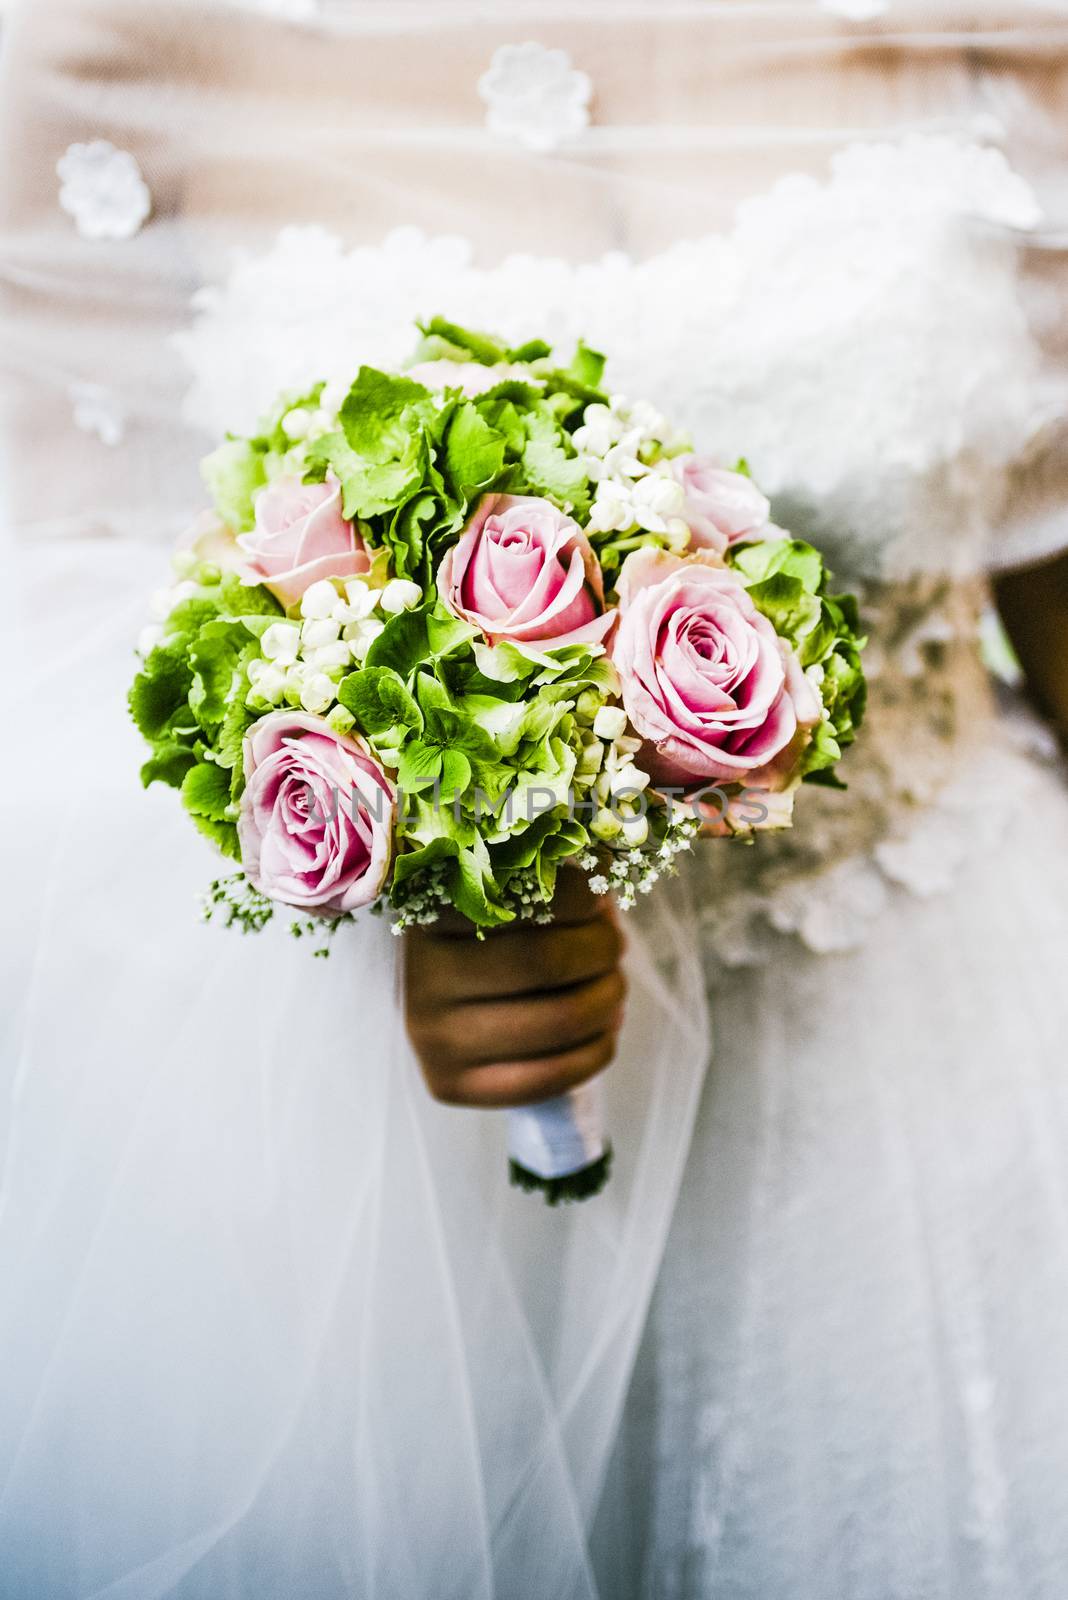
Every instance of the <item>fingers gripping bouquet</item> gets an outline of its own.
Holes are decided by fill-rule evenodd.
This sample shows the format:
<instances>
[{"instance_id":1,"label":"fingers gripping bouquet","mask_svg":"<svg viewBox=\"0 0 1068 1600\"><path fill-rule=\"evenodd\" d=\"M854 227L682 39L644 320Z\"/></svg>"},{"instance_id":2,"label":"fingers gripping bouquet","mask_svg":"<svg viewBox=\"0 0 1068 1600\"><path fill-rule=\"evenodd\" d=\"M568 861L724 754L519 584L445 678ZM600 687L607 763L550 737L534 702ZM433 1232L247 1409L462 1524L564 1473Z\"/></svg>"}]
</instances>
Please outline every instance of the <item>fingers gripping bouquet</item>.
<instances>
[{"instance_id":1,"label":"fingers gripping bouquet","mask_svg":"<svg viewBox=\"0 0 1068 1600\"><path fill-rule=\"evenodd\" d=\"M854 600L830 594L819 552L770 524L768 503L740 463L731 470L698 456L652 407L602 390L603 358L581 344L566 368L541 341L515 349L437 319L425 326L415 365L403 374L362 368L349 388L322 385L282 400L254 438L229 438L203 465L216 510L197 524L175 558L176 584L156 598L156 621L145 629L129 707L151 750L141 778L174 785L195 825L240 869L212 884L206 907L247 930L261 928L280 906L294 912L293 932L327 935L362 908L390 910L395 933L455 908L483 931L523 918L548 921L557 872L569 863L628 908L705 829L733 837L788 824L801 783L837 784L833 768L862 718L864 687ZM513 1177L555 1199L595 1192L607 1174L609 1152L589 1089L510 1115Z\"/></svg>"}]
</instances>

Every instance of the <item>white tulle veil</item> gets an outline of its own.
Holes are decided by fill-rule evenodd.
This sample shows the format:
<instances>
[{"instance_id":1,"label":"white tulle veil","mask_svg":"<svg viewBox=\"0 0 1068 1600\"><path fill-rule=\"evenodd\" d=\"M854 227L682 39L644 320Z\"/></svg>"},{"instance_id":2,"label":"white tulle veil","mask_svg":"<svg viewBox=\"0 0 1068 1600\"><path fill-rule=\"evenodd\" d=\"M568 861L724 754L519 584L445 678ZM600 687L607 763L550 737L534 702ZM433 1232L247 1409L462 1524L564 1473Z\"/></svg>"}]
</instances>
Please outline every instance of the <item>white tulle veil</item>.
<instances>
[{"instance_id":1,"label":"white tulle veil","mask_svg":"<svg viewBox=\"0 0 1068 1600\"><path fill-rule=\"evenodd\" d=\"M824 279L815 347L773 384L766 299L744 293L783 228L802 241L807 223L780 175L807 173L855 248L878 252L924 226L923 185L938 183L983 220L966 307L951 280L932 324L931 436L959 398L943 389L956 347L983 348L988 378L969 398L975 435L1010 460L1044 423L1000 378L1031 355L1003 263L1008 240L1035 223L1033 204L962 93L959 119L930 119L919 102L887 146L878 54L858 54L852 22L816 5L592 3L588 8L453 3L214 5L205 0L32 0L6 22L0 149L4 535L20 710L0 805L6 909L0 1162L0 1589L3 1600L298 1600L587 1600L599 1593L588 1537L684 1163L710 1042L695 918L682 883L666 885L629 923L630 1007L606 1102L616 1167L606 1193L586 1205L553 1211L507 1188L502 1118L432 1105L400 1028L396 940L375 920L345 930L324 962L279 930L253 939L198 923L195 898L216 869L169 793L139 789L139 742L122 705L148 593L166 580L167 546L201 501L196 462L222 428L246 426L277 385L404 356L412 316L440 312L528 336L609 338L621 383L702 422L726 452L743 433L764 472L820 504L857 487L813 448L836 436L812 373L833 357L843 372L842 417L869 403L871 366ZM57 163L69 146L102 138L136 157L153 209L133 237L90 241L58 203ZM549 119L508 126L508 96L482 80L496 52L531 39L568 52ZM934 448L916 491L964 532L960 566L979 560ZM1006 23L1003 6L972 4L973 27L1022 37L1057 25L1048 6ZM868 335L885 360L908 304L909 263L899 257L886 312ZM902 0L889 41L920 40L937 66L940 17ZM830 170L833 151L856 134L877 167ZM728 242L722 235L740 199L777 192ZM760 98L775 83L791 120L771 125ZM878 233L860 201L876 187L889 209ZM840 104L826 105L828 74L849 60ZM1026 510L1034 546L1048 510L1040 495Z\"/></svg>"},{"instance_id":2,"label":"white tulle veil","mask_svg":"<svg viewBox=\"0 0 1068 1600\"><path fill-rule=\"evenodd\" d=\"M195 899L216 869L168 794L139 791L137 742L122 705L149 591L167 581L167 543L197 502L196 461L217 421L194 397L175 337L192 323L192 296L230 257L292 219L281 198L210 197L211 175L281 158L271 94L314 95L312 59L286 72L279 52L328 48L289 21L220 7L46 6L12 19L5 85L5 531L17 588L15 660L23 695L18 778L4 795L5 898L14 915L5 948L4 1088L0 1127L0 1593L6 1596L386 1597L593 1596L587 1539L682 1169L708 1045L696 938L680 897L651 906L630 928L630 1015L606 1100L616 1168L608 1191L589 1205L554 1210L508 1187L503 1118L433 1106L402 1034L396 942L378 920L345 930L324 962L281 932L252 939L199 924ZM155 210L137 239L87 243L56 203L55 163L68 145L97 137L136 152ZM232 83L220 124L206 138L192 101L210 102L216 50L265 53L244 115ZM332 159L303 148L294 124L292 154L311 173ZM344 208L323 192L321 221L343 221ZM388 210L403 222L408 196L394 184Z\"/></svg>"}]
</instances>

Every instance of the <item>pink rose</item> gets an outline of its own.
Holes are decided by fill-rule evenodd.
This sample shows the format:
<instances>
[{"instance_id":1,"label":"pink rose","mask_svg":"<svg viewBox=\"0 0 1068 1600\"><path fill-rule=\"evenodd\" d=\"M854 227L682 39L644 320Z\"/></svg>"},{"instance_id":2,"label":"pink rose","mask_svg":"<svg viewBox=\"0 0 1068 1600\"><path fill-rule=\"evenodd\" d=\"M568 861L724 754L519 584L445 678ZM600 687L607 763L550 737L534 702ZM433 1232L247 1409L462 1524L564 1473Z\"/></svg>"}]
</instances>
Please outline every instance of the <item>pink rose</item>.
<instances>
[{"instance_id":1,"label":"pink rose","mask_svg":"<svg viewBox=\"0 0 1068 1600\"><path fill-rule=\"evenodd\" d=\"M267 715L251 726L243 744L246 785L241 801L238 829L244 870L255 887L269 897L295 907L331 914L349 912L374 900L385 882L391 854L394 790L379 766L357 740L336 734L322 719L300 712L282 711Z\"/></svg>"},{"instance_id":2,"label":"pink rose","mask_svg":"<svg viewBox=\"0 0 1068 1600\"><path fill-rule=\"evenodd\" d=\"M599 564L581 527L547 500L529 496L488 495L483 498L454 548L448 551L438 571L438 590L444 604L455 616L475 624L492 644L502 640L533 644L543 650L574 643L600 643L615 621L615 612L603 610L603 584Z\"/></svg>"},{"instance_id":3,"label":"pink rose","mask_svg":"<svg viewBox=\"0 0 1068 1600\"><path fill-rule=\"evenodd\" d=\"M636 731L652 748L645 757L656 782L693 786L694 781L761 781L769 787L781 787L809 728L819 720L822 704L794 655L755 606L737 575L709 555L682 557L647 548L631 554L624 563L619 580L620 622L611 653L622 682L623 704Z\"/></svg>"},{"instance_id":4,"label":"pink rose","mask_svg":"<svg viewBox=\"0 0 1068 1600\"><path fill-rule=\"evenodd\" d=\"M294 478L280 480L261 491L255 503L255 529L237 540L246 554L251 581L265 584L286 608L295 604L312 584L324 578L349 578L369 571L370 559L352 524L341 515L341 487L330 475L324 483L303 483Z\"/></svg>"},{"instance_id":5,"label":"pink rose","mask_svg":"<svg viewBox=\"0 0 1068 1600\"><path fill-rule=\"evenodd\" d=\"M407 371L405 376L431 389L460 388L468 398L480 395L499 384L511 379L527 383L537 383L527 367L502 363L492 366L476 362L459 362L443 359L418 364Z\"/></svg>"},{"instance_id":6,"label":"pink rose","mask_svg":"<svg viewBox=\"0 0 1068 1600\"><path fill-rule=\"evenodd\" d=\"M708 459L695 454L684 454L671 460L671 472L684 490L687 502L681 515L691 528L694 546L712 549L721 554L733 543L756 534L768 523L770 503L749 478L741 473L717 467Z\"/></svg>"}]
</instances>

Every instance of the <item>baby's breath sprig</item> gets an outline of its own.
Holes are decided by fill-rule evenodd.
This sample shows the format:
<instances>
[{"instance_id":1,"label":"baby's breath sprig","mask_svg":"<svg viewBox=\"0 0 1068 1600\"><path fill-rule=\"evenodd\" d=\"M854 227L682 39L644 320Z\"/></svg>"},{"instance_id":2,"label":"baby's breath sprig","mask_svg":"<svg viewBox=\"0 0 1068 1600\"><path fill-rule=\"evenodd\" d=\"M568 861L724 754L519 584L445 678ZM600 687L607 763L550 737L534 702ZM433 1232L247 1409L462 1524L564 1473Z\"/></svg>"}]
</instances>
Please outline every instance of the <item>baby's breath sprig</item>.
<instances>
[{"instance_id":1,"label":"baby's breath sprig","mask_svg":"<svg viewBox=\"0 0 1068 1600\"><path fill-rule=\"evenodd\" d=\"M445 885L446 863L437 863L404 884L403 901L393 900L394 917L391 926L391 933L398 937L409 928L427 926L437 921L442 910L450 907L452 899Z\"/></svg>"},{"instance_id":2,"label":"baby's breath sprig","mask_svg":"<svg viewBox=\"0 0 1068 1600\"><path fill-rule=\"evenodd\" d=\"M324 941L311 953L316 957L328 958L331 953L329 943L343 923L351 923L354 919L351 913L344 913L337 916L325 917L321 916L296 919L290 923L289 932L295 938L309 937L318 938Z\"/></svg>"},{"instance_id":3,"label":"baby's breath sprig","mask_svg":"<svg viewBox=\"0 0 1068 1600\"><path fill-rule=\"evenodd\" d=\"M201 898L202 920L208 922L221 915L226 927L238 926L243 933L260 932L274 915L275 903L255 889L244 873L236 873L226 878L215 880Z\"/></svg>"},{"instance_id":4,"label":"baby's breath sprig","mask_svg":"<svg viewBox=\"0 0 1068 1600\"><path fill-rule=\"evenodd\" d=\"M614 894L621 909L628 910L635 906L638 896L650 893L660 878L672 876L677 870L677 857L691 848L700 831L700 822L688 812L671 814L650 813L651 835L646 846L615 851L606 858L594 859L593 866L601 868L589 877L589 886L595 894ZM579 864L588 868L590 856L581 857Z\"/></svg>"},{"instance_id":5,"label":"baby's breath sprig","mask_svg":"<svg viewBox=\"0 0 1068 1600\"><path fill-rule=\"evenodd\" d=\"M520 920L533 921L537 924L546 924L552 921L551 900L544 895L536 869L530 867L514 872L509 881L505 897Z\"/></svg>"}]
</instances>

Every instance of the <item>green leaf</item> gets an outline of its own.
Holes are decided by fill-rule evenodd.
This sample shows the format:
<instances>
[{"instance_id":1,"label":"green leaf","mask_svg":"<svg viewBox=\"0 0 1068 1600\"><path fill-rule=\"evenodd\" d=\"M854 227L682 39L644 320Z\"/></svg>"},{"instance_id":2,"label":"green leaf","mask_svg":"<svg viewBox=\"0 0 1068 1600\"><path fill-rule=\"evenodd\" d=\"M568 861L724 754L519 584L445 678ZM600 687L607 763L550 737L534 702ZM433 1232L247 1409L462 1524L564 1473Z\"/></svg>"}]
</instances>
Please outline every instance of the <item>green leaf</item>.
<instances>
[{"instance_id":1,"label":"green leaf","mask_svg":"<svg viewBox=\"0 0 1068 1600\"><path fill-rule=\"evenodd\" d=\"M580 339L568 370L579 384L591 389L600 389L603 377L606 360L604 355L588 346Z\"/></svg>"},{"instance_id":2,"label":"green leaf","mask_svg":"<svg viewBox=\"0 0 1068 1600\"><path fill-rule=\"evenodd\" d=\"M511 354L501 343L489 335L465 328L436 315L429 322L417 324L425 337L442 339L453 349L482 364L495 365L510 358Z\"/></svg>"},{"instance_id":3,"label":"green leaf","mask_svg":"<svg viewBox=\"0 0 1068 1600\"><path fill-rule=\"evenodd\" d=\"M528 364L538 360L550 357L552 353L552 347L543 340L532 339L518 346L512 347L506 352L506 357L509 362L520 364Z\"/></svg>"},{"instance_id":4,"label":"green leaf","mask_svg":"<svg viewBox=\"0 0 1068 1600\"><path fill-rule=\"evenodd\" d=\"M561 823L553 812L545 811L534 818L526 828L506 839L489 847L494 869L498 877L509 872L526 868L533 864L544 842Z\"/></svg>"},{"instance_id":5,"label":"green leaf","mask_svg":"<svg viewBox=\"0 0 1068 1600\"><path fill-rule=\"evenodd\" d=\"M141 766L140 775L143 786L147 788L154 782L159 781L176 788L181 788L185 775L196 762L196 755L188 745L165 740L159 742L154 748L152 756Z\"/></svg>"},{"instance_id":6,"label":"green leaf","mask_svg":"<svg viewBox=\"0 0 1068 1600\"><path fill-rule=\"evenodd\" d=\"M824 581L825 571L821 555L814 547L803 541L786 539L762 539L752 543L733 546L728 555L729 563L751 583L756 583L776 573L785 573L797 579L810 594L818 594Z\"/></svg>"},{"instance_id":7,"label":"green leaf","mask_svg":"<svg viewBox=\"0 0 1068 1600\"><path fill-rule=\"evenodd\" d=\"M423 558L428 530L441 514L442 502L435 494L422 490L398 507L389 531L389 542L393 550L398 576L411 576L417 573Z\"/></svg>"},{"instance_id":8,"label":"green leaf","mask_svg":"<svg viewBox=\"0 0 1068 1600\"><path fill-rule=\"evenodd\" d=\"M189 658L194 671L194 681L189 693L189 704L201 726L210 729L222 722L230 699L243 677L241 673L241 658L251 636L241 622L221 618L205 624L190 648Z\"/></svg>"},{"instance_id":9,"label":"green leaf","mask_svg":"<svg viewBox=\"0 0 1068 1600\"><path fill-rule=\"evenodd\" d=\"M428 786L441 776L442 768L442 749L415 738L407 744L402 753L397 776L398 785L401 790L414 793Z\"/></svg>"},{"instance_id":10,"label":"green leaf","mask_svg":"<svg viewBox=\"0 0 1068 1600\"><path fill-rule=\"evenodd\" d=\"M224 575L218 588L218 608L234 619L260 616L273 619L284 614L284 609L271 593L262 585L244 583L237 574L229 573Z\"/></svg>"},{"instance_id":11,"label":"green leaf","mask_svg":"<svg viewBox=\"0 0 1068 1600\"><path fill-rule=\"evenodd\" d=\"M484 677L502 683L511 683L525 680L531 676L537 664L507 640L495 646L475 642L472 647L480 671Z\"/></svg>"},{"instance_id":12,"label":"green leaf","mask_svg":"<svg viewBox=\"0 0 1068 1600\"><path fill-rule=\"evenodd\" d=\"M460 847L455 838L440 836L431 840L424 846L418 849L404 851L395 858L393 874L393 903L398 901L397 890L424 871L444 860L456 857Z\"/></svg>"},{"instance_id":13,"label":"green leaf","mask_svg":"<svg viewBox=\"0 0 1068 1600\"><path fill-rule=\"evenodd\" d=\"M422 731L423 718L417 703L398 674L390 668L370 666L349 675L339 685L338 699L352 714L364 732L372 736L397 727Z\"/></svg>"},{"instance_id":14,"label":"green leaf","mask_svg":"<svg viewBox=\"0 0 1068 1600\"><path fill-rule=\"evenodd\" d=\"M219 615L219 606L218 591L214 590L211 598L199 596L189 598L178 603L170 612L166 620L165 630L168 640L180 634L192 639L206 622L213 620Z\"/></svg>"},{"instance_id":15,"label":"green leaf","mask_svg":"<svg viewBox=\"0 0 1068 1600\"><path fill-rule=\"evenodd\" d=\"M500 472L504 462L505 437L492 427L469 400L457 407L448 428L444 443L444 470L450 486L457 497L466 503L491 484Z\"/></svg>"},{"instance_id":16,"label":"green leaf","mask_svg":"<svg viewBox=\"0 0 1068 1600\"><path fill-rule=\"evenodd\" d=\"M461 850L450 872L449 885L455 907L479 927L492 927L513 921L516 914L502 904L492 877L492 872L485 846Z\"/></svg>"},{"instance_id":17,"label":"green leaf","mask_svg":"<svg viewBox=\"0 0 1068 1600\"><path fill-rule=\"evenodd\" d=\"M778 634L796 647L804 636L819 622L821 611L820 601L807 590L799 578L778 570L760 582L749 585L748 592L755 605L772 623Z\"/></svg>"},{"instance_id":18,"label":"green leaf","mask_svg":"<svg viewBox=\"0 0 1068 1600\"><path fill-rule=\"evenodd\" d=\"M201 762L188 771L181 785L182 798L187 810L194 816L217 822L231 821L230 772L211 762Z\"/></svg>"},{"instance_id":19,"label":"green leaf","mask_svg":"<svg viewBox=\"0 0 1068 1600\"><path fill-rule=\"evenodd\" d=\"M429 650L435 658L441 658L449 655L472 640L479 637L478 628L439 609L427 615L426 624Z\"/></svg>"},{"instance_id":20,"label":"green leaf","mask_svg":"<svg viewBox=\"0 0 1068 1600\"><path fill-rule=\"evenodd\" d=\"M198 831L206 837L225 855L237 861L241 860L240 844L236 827L233 823L216 821L198 814L190 813L192 820Z\"/></svg>"},{"instance_id":21,"label":"green leaf","mask_svg":"<svg viewBox=\"0 0 1068 1600\"><path fill-rule=\"evenodd\" d=\"M588 509L590 502L589 485L583 465L564 443L566 436L551 416L540 410L525 418L530 435L522 453L522 466L531 490L546 496L561 506L569 505L580 514Z\"/></svg>"},{"instance_id":22,"label":"green leaf","mask_svg":"<svg viewBox=\"0 0 1068 1600\"><path fill-rule=\"evenodd\" d=\"M267 482L264 449L255 442L231 437L201 462L201 474L219 515L229 526L239 532L251 530L255 522L254 501L257 492Z\"/></svg>"},{"instance_id":23,"label":"green leaf","mask_svg":"<svg viewBox=\"0 0 1068 1600\"><path fill-rule=\"evenodd\" d=\"M347 442L357 454L370 462L384 463L403 455L413 429L400 421L408 407L431 401L430 391L414 380L363 366L340 409L340 422Z\"/></svg>"},{"instance_id":24,"label":"green leaf","mask_svg":"<svg viewBox=\"0 0 1068 1600\"><path fill-rule=\"evenodd\" d=\"M465 794L471 783L472 772L471 765L467 757L460 749L448 748L443 751L441 770L441 787L443 795L448 798Z\"/></svg>"},{"instance_id":25,"label":"green leaf","mask_svg":"<svg viewBox=\"0 0 1068 1600\"><path fill-rule=\"evenodd\" d=\"M151 743L157 742L167 731L172 717L186 704L193 677L184 647L165 643L152 650L135 678L128 695L129 708L140 733Z\"/></svg>"},{"instance_id":26,"label":"green leaf","mask_svg":"<svg viewBox=\"0 0 1068 1600\"><path fill-rule=\"evenodd\" d=\"M365 666L389 668L406 682L417 666L424 662L428 653L427 626L424 606L400 613L388 620L383 630L372 642L365 660Z\"/></svg>"}]
</instances>

